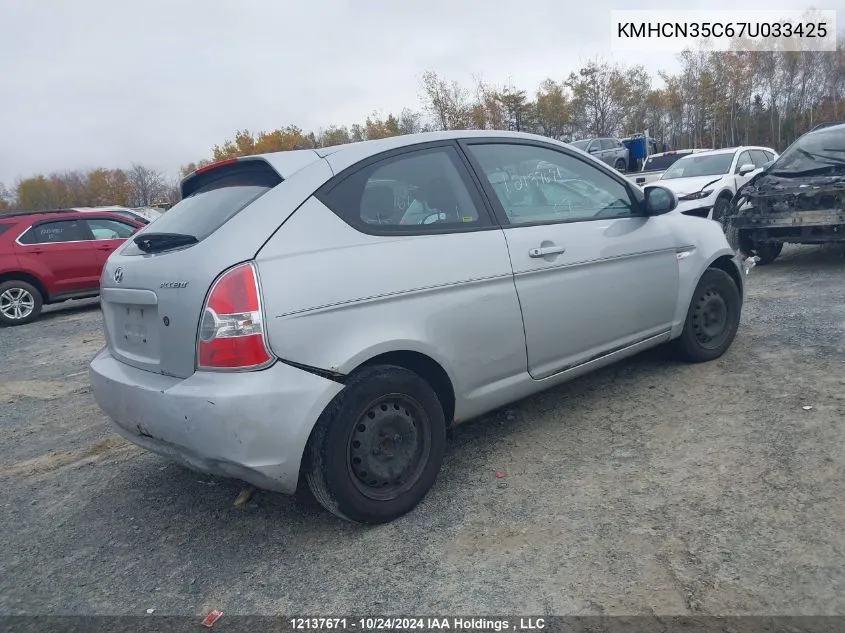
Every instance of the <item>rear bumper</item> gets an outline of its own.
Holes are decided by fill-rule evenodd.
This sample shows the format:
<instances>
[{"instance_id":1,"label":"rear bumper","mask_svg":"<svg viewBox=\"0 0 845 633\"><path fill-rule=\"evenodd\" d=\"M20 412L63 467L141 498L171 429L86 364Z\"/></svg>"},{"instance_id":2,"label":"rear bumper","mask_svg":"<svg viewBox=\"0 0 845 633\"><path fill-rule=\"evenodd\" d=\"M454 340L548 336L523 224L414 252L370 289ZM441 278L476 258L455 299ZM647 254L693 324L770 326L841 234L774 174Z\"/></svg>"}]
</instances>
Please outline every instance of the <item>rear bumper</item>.
<instances>
[{"instance_id":1,"label":"rear bumper","mask_svg":"<svg viewBox=\"0 0 845 633\"><path fill-rule=\"evenodd\" d=\"M92 361L89 370L92 392L99 406L113 421L115 430L126 439L153 452L171 458L199 471L243 480L262 488L291 494L296 490L301 459L311 430L325 407L344 386L338 383L280 363L262 371L250 372L197 372L187 379L173 378L134 368L116 360L105 347Z\"/></svg>"}]
</instances>

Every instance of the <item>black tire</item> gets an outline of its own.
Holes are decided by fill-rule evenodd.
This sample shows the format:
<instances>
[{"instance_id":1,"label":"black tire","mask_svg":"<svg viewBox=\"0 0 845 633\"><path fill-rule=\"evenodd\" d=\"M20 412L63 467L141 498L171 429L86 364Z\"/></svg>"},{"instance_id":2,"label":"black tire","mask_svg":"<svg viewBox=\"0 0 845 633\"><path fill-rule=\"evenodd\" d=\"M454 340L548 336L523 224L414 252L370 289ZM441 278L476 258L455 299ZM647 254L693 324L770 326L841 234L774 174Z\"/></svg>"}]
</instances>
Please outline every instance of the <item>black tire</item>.
<instances>
[{"instance_id":1,"label":"black tire","mask_svg":"<svg viewBox=\"0 0 845 633\"><path fill-rule=\"evenodd\" d=\"M725 228L724 227L726 237L732 249L741 253L746 256L757 256L759 259L757 265L764 265L772 263L779 255L782 251L784 243L780 242L773 243L769 242L755 245L749 236L746 231L736 228L731 221L727 221Z\"/></svg>"},{"instance_id":2,"label":"black tire","mask_svg":"<svg viewBox=\"0 0 845 633\"><path fill-rule=\"evenodd\" d=\"M783 248L783 243L780 242L774 243L769 242L758 245L754 245L753 252L759 259L757 263L759 265L766 265L772 263L780 254Z\"/></svg>"},{"instance_id":3,"label":"black tire","mask_svg":"<svg viewBox=\"0 0 845 633\"><path fill-rule=\"evenodd\" d=\"M753 255L753 245L746 232L734 226L733 222L728 220L724 229L727 240L731 248L747 256Z\"/></svg>"},{"instance_id":4,"label":"black tire","mask_svg":"<svg viewBox=\"0 0 845 633\"><path fill-rule=\"evenodd\" d=\"M43 305L43 298L39 290L27 282L20 280L10 280L0 283L0 325L12 326L21 325L32 322L39 318ZM17 318L15 314L23 314Z\"/></svg>"},{"instance_id":5,"label":"black tire","mask_svg":"<svg viewBox=\"0 0 845 633\"><path fill-rule=\"evenodd\" d=\"M432 387L417 374L398 366L380 365L366 368L352 375L343 389L320 416L306 448L306 478L313 495L322 506L339 517L358 523L376 524L387 523L409 512L422 500L435 482L440 469L445 448L446 427L442 405Z\"/></svg>"},{"instance_id":6,"label":"black tire","mask_svg":"<svg viewBox=\"0 0 845 633\"><path fill-rule=\"evenodd\" d=\"M616 169L621 172L625 172L627 167L627 165L625 161L624 160L620 158L621 159L617 159L614 165L615 169Z\"/></svg>"},{"instance_id":7,"label":"black tire","mask_svg":"<svg viewBox=\"0 0 845 633\"><path fill-rule=\"evenodd\" d=\"M731 199L727 196L719 196L716 201L713 208L712 219L718 222L724 226L726 217L728 216L731 208Z\"/></svg>"},{"instance_id":8,"label":"black tire","mask_svg":"<svg viewBox=\"0 0 845 633\"><path fill-rule=\"evenodd\" d=\"M741 313L741 301L737 285L728 273L718 269L710 268L704 272L693 294L681 336L673 341L676 351L681 358L689 362L704 362L713 360L723 355L734 340L739 324Z\"/></svg>"}]
</instances>

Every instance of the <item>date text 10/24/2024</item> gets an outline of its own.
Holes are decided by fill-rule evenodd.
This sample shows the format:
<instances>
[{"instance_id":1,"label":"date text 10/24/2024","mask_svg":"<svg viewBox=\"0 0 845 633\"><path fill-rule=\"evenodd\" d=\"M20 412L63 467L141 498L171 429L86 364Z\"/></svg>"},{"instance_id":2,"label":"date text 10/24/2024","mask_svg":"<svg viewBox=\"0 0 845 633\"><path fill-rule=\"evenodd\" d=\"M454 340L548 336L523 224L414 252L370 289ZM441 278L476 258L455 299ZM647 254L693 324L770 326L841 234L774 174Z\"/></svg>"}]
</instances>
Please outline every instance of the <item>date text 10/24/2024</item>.
<instances>
[{"instance_id":1,"label":"date text 10/24/2024","mask_svg":"<svg viewBox=\"0 0 845 633\"><path fill-rule=\"evenodd\" d=\"M466 617L364 617L352 618L296 617L289 620L292 630L355 630L360 631L399 630L403 631L414 630L426 631L435 630L480 631L520 631L541 630L545 628L545 618L526 617L508 618Z\"/></svg>"}]
</instances>

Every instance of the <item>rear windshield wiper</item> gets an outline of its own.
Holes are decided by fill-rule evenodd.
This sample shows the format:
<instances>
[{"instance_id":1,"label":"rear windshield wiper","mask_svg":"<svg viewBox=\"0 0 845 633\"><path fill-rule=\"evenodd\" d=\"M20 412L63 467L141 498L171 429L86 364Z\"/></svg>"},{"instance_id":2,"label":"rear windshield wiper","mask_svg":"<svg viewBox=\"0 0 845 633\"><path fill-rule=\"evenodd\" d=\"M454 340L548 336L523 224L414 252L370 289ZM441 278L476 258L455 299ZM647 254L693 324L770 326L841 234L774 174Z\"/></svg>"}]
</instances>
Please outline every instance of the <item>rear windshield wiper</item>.
<instances>
[{"instance_id":1,"label":"rear windshield wiper","mask_svg":"<svg viewBox=\"0 0 845 633\"><path fill-rule=\"evenodd\" d=\"M186 234L174 233L147 233L136 236L133 241L139 249L147 253L155 253L198 243L198 239L194 236Z\"/></svg>"}]
</instances>

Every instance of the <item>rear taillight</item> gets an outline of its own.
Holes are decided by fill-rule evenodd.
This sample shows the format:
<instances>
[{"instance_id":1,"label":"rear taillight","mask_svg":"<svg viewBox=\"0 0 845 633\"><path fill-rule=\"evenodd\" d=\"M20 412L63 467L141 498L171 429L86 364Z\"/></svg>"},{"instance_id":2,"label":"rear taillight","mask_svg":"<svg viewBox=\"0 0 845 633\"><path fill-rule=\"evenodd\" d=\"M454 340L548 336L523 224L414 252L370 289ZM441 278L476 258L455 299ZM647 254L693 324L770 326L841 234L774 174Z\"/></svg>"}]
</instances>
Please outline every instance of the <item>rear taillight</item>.
<instances>
[{"instance_id":1,"label":"rear taillight","mask_svg":"<svg viewBox=\"0 0 845 633\"><path fill-rule=\"evenodd\" d=\"M274 358L266 343L257 272L252 263L244 263L236 266L221 275L213 285L204 306L198 337L197 365L199 369L259 369L270 364Z\"/></svg>"}]
</instances>

